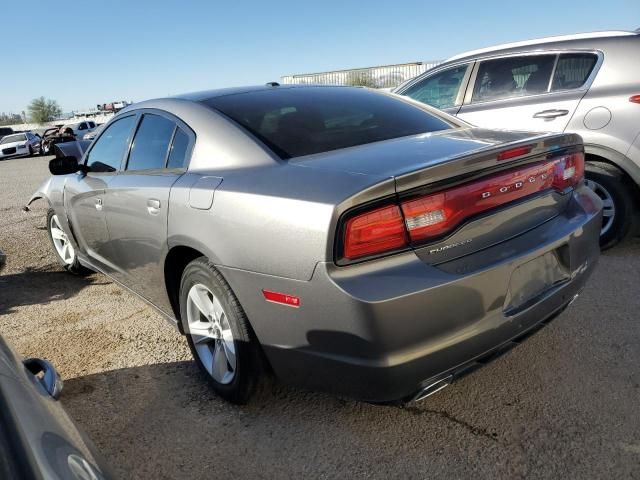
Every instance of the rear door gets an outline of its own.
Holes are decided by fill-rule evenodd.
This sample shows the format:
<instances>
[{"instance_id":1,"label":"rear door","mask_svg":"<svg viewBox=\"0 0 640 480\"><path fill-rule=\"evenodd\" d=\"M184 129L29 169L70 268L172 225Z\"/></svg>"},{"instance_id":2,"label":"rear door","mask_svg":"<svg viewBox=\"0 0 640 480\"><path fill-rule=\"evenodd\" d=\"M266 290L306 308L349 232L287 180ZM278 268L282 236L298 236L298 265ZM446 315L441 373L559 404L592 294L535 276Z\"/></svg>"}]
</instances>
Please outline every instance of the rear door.
<instances>
[{"instance_id":1,"label":"rear door","mask_svg":"<svg viewBox=\"0 0 640 480\"><path fill-rule=\"evenodd\" d=\"M458 114L462 119L480 127L517 130L563 132L585 93L599 58L595 52L578 52L576 53L552 53L517 55L483 60L477 63L471 80L472 84L466 93L464 103Z\"/></svg>"},{"instance_id":2,"label":"rear door","mask_svg":"<svg viewBox=\"0 0 640 480\"><path fill-rule=\"evenodd\" d=\"M170 187L184 173L188 156L196 137L182 122L166 113L152 110L145 110L139 121L129 154L122 171L109 185L106 194L107 222L116 265L115 278L142 295L160 308L171 309L166 303L163 262L167 251L167 224Z\"/></svg>"},{"instance_id":3,"label":"rear door","mask_svg":"<svg viewBox=\"0 0 640 480\"><path fill-rule=\"evenodd\" d=\"M65 184L64 197L65 208L70 221L74 236L82 252L98 267L109 273L113 272L113 251L110 244L105 215L105 192L111 182L115 179L129 145L137 117L133 114L119 119L110 124L88 152L84 162L90 171L85 174L79 173L68 178Z\"/></svg>"},{"instance_id":4,"label":"rear door","mask_svg":"<svg viewBox=\"0 0 640 480\"><path fill-rule=\"evenodd\" d=\"M415 82L410 83L399 90L395 93L406 96L418 101L438 108L450 114L455 115L459 110L462 104L465 92L469 79L473 63L465 63L459 65L443 68L418 78Z\"/></svg>"}]
</instances>

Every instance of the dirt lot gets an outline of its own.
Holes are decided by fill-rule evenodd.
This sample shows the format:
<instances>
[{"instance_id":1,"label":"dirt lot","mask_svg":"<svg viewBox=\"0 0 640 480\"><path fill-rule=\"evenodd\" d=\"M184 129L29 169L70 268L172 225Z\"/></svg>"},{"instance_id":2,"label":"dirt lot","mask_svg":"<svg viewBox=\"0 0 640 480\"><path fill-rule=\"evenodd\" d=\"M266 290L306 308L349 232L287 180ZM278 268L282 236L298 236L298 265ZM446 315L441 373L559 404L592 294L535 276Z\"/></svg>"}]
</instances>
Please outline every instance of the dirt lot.
<instances>
[{"instance_id":1,"label":"dirt lot","mask_svg":"<svg viewBox=\"0 0 640 480\"><path fill-rule=\"evenodd\" d=\"M64 406L90 435L121 478L337 478L468 478L562 477L573 478L640 478L640 238L606 253L583 295L557 321L499 360L427 400L407 408L378 407L277 385L266 387L248 407L234 407L223 402L210 392L191 363L186 342L152 309L99 274L80 279L62 272L55 262L44 226L45 205L40 201L29 214L20 211L29 196L48 175L46 158L0 161L0 248L8 254L8 263L0 279L0 332L24 355L51 358L65 379Z\"/></svg>"}]
</instances>

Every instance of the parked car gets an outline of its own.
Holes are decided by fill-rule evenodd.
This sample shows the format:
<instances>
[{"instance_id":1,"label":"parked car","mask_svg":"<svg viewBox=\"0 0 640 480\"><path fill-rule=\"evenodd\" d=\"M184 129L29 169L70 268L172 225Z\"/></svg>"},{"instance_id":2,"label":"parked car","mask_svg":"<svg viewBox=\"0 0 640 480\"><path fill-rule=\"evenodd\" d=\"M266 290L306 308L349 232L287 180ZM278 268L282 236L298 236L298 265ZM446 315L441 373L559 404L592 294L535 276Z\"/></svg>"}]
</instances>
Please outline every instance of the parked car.
<instances>
[{"instance_id":1,"label":"parked car","mask_svg":"<svg viewBox=\"0 0 640 480\"><path fill-rule=\"evenodd\" d=\"M19 133L6 136L0 140L0 160L7 158L21 156L32 156L36 153L40 153L41 149L41 141L39 137L29 132Z\"/></svg>"},{"instance_id":2,"label":"parked car","mask_svg":"<svg viewBox=\"0 0 640 480\"><path fill-rule=\"evenodd\" d=\"M77 137L70 128L65 131L66 127L54 127L44 130L41 141L41 152L44 156L53 153L53 146L57 144L75 141Z\"/></svg>"},{"instance_id":3,"label":"parked car","mask_svg":"<svg viewBox=\"0 0 640 480\"><path fill-rule=\"evenodd\" d=\"M76 142L55 145L60 156L49 163L53 175L30 199L46 198L50 206L47 223L53 248L61 265L72 273L90 268L105 273L152 304L185 334L194 357L218 394L232 402L245 402L266 370L284 381L376 402L402 402L427 396L557 316L580 292L598 259L602 203L583 182L584 149L579 135L517 133L474 128L460 120L412 100L363 88L276 85L220 90L138 103L118 113L86 150Z\"/></svg>"},{"instance_id":4,"label":"parked car","mask_svg":"<svg viewBox=\"0 0 640 480\"><path fill-rule=\"evenodd\" d=\"M94 140L97 135L101 132L104 126L104 124L97 124L95 128L91 131L83 135L82 139L85 140Z\"/></svg>"},{"instance_id":5,"label":"parked car","mask_svg":"<svg viewBox=\"0 0 640 480\"><path fill-rule=\"evenodd\" d=\"M6 136L14 133L13 129L9 127L0 127L0 140Z\"/></svg>"},{"instance_id":6,"label":"parked car","mask_svg":"<svg viewBox=\"0 0 640 480\"><path fill-rule=\"evenodd\" d=\"M88 121L82 121L74 123L65 124L64 127L72 129L73 133L78 139L82 139L84 135L91 132L95 130L96 126L95 122L87 120Z\"/></svg>"},{"instance_id":7,"label":"parked car","mask_svg":"<svg viewBox=\"0 0 640 480\"><path fill-rule=\"evenodd\" d=\"M604 220L601 232L601 244L604 248L612 246L634 231L634 222L639 214L640 182L640 32L602 32L548 38L502 45L460 54L397 88L395 92L434 106L480 127L536 131L570 132L581 134L585 145L587 183L604 202Z\"/></svg>"},{"instance_id":8,"label":"parked car","mask_svg":"<svg viewBox=\"0 0 640 480\"><path fill-rule=\"evenodd\" d=\"M100 480L111 478L111 474L91 441L75 425L58 401L63 387L63 382L54 367L49 361L37 358L21 359L0 336L0 397L2 404L0 411L0 443L3 455L0 464L0 479L41 479L78 480L89 479ZM0 271L4 264L5 256L0 250Z\"/></svg>"}]
</instances>

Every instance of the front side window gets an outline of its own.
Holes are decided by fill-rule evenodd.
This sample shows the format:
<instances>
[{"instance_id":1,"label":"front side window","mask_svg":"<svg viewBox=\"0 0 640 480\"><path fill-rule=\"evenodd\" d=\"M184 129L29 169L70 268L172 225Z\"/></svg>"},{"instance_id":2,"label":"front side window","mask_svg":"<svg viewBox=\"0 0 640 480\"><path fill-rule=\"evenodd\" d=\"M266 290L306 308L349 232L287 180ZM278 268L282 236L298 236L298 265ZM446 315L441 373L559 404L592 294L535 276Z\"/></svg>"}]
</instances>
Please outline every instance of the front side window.
<instances>
[{"instance_id":1,"label":"front side window","mask_svg":"<svg viewBox=\"0 0 640 480\"><path fill-rule=\"evenodd\" d=\"M472 103L482 102L538 94L547 92L556 55L533 55L532 56L512 57L484 61L480 64L473 92Z\"/></svg>"},{"instance_id":2,"label":"front side window","mask_svg":"<svg viewBox=\"0 0 640 480\"><path fill-rule=\"evenodd\" d=\"M449 129L457 126L419 107L389 96L361 88L335 87L284 87L215 97L203 101L204 104L224 114L253 134L282 159L287 159L401 137Z\"/></svg>"},{"instance_id":3,"label":"front side window","mask_svg":"<svg viewBox=\"0 0 640 480\"><path fill-rule=\"evenodd\" d=\"M107 127L88 154L86 164L92 172L114 172L119 169L124 155L128 146L128 141L135 123L136 117L132 115L115 121Z\"/></svg>"},{"instance_id":4,"label":"front side window","mask_svg":"<svg viewBox=\"0 0 640 480\"><path fill-rule=\"evenodd\" d=\"M564 54L560 55L556 68L552 85L552 91L575 89L582 87L593 70L597 61L597 55L588 53L575 53L570 54Z\"/></svg>"},{"instance_id":5,"label":"front side window","mask_svg":"<svg viewBox=\"0 0 640 480\"><path fill-rule=\"evenodd\" d=\"M151 114L145 114L134 138L131 149L127 166L127 170L143 170L164 168L166 158L168 150L173 134L175 126L174 122L162 116Z\"/></svg>"},{"instance_id":6,"label":"front side window","mask_svg":"<svg viewBox=\"0 0 640 480\"><path fill-rule=\"evenodd\" d=\"M466 72L468 67L467 65L463 65L440 72L428 77L413 85L402 94L420 102L428 104L440 109L452 107L456 104L456 99Z\"/></svg>"}]
</instances>

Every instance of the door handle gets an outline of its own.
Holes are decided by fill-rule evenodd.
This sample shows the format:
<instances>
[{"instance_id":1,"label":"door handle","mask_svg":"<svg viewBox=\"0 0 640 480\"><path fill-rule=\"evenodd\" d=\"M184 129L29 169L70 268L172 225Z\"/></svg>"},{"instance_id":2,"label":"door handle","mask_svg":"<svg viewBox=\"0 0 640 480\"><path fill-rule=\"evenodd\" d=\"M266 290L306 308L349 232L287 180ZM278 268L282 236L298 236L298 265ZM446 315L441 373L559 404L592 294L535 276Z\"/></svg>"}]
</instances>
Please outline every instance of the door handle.
<instances>
[{"instance_id":1,"label":"door handle","mask_svg":"<svg viewBox=\"0 0 640 480\"><path fill-rule=\"evenodd\" d=\"M103 208L103 202L101 198L96 198L95 201L95 206L96 210L97 210L101 211Z\"/></svg>"},{"instance_id":2,"label":"door handle","mask_svg":"<svg viewBox=\"0 0 640 480\"><path fill-rule=\"evenodd\" d=\"M149 214L154 215L158 214L160 210L161 204L160 200L154 199L148 199L147 202L147 210Z\"/></svg>"},{"instance_id":3,"label":"door handle","mask_svg":"<svg viewBox=\"0 0 640 480\"><path fill-rule=\"evenodd\" d=\"M558 109L553 109L549 110L546 110L538 112L533 115L534 118L551 119L553 119L557 117L568 115L569 111L568 110Z\"/></svg>"}]
</instances>

